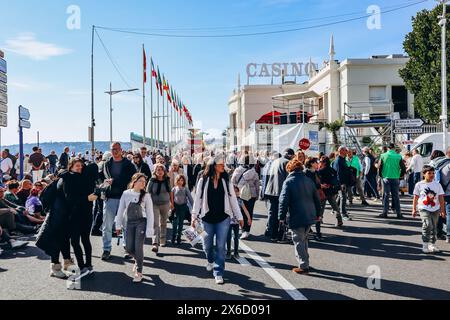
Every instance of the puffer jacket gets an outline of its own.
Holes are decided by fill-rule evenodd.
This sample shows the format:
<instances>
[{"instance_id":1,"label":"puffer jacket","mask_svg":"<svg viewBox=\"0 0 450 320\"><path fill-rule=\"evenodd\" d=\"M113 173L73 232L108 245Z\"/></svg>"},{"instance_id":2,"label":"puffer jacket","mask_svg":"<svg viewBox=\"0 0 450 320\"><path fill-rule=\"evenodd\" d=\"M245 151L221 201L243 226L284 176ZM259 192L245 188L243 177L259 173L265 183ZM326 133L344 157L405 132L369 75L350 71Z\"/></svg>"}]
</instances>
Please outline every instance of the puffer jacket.
<instances>
[{"instance_id":1,"label":"puffer jacket","mask_svg":"<svg viewBox=\"0 0 450 320\"><path fill-rule=\"evenodd\" d=\"M253 198L258 198L260 186L259 176L255 169L244 166L240 166L235 170L231 179L232 184L236 186L240 189L247 183L249 185L252 197Z\"/></svg>"},{"instance_id":2,"label":"puffer jacket","mask_svg":"<svg viewBox=\"0 0 450 320\"><path fill-rule=\"evenodd\" d=\"M290 215L289 220L289 225L290 229L296 229L310 226L316 223L317 217L320 215L321 209L320 199L316 187L315 183L302 172L298 170L289 175L283 185L279 201L279 217L280 221L284 221L288 211Z\"/></svg>"}]
</instances>

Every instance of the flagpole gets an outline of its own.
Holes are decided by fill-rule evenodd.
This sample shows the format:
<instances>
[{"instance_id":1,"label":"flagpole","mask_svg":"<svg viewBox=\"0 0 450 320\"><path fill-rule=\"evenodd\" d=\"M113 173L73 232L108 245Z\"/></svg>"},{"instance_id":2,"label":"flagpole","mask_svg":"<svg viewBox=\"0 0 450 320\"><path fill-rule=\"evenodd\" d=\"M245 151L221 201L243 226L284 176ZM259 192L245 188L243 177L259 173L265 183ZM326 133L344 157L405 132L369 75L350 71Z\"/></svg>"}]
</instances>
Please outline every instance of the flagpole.
<instances>
[{"instance_id":1,"label":"flagpole","mask_svg":"<svg viewBox=\"0 0 450 320\"><path fill-rule=\"evenodd\" d=\"M167 120L166 118L167 124L167 151L169 154L170 146L170 125L169 108L169 103L168 99L169 91L168 89L166 93L167 94L166 99L166 110Z\"/></svg>"},{"instance_id":2,"label":"flagpole","mask_svg":"<svg viewBox=\"0 0 450 320\"><path fill-rule=\"evenodd\" d=\"M145 93L146 73L146 63L145 48L144 43L142 46L143 50L144 62L143 67L144 71L143 76L143 145L146 146L146 108Z\"/></svg>"},{"instance_id":3,"label":"flagpole","mask_svg":"<svg viewBox=\"0 0 450 320\"><path fill-rule=\"evenodd\" d=\"M157 146L157 150L159 150L160 146L159 141L160 143L160 121L159 123L160 117L160 96L158 92L157 95L157 115L156 119L157 123L157 143L156 141Z\"/></svg>"},{"instance_id":4,"label":"flagpole","mask_svg":"<svg viewBox=\"0 0 450 320\"><path fill-rule=\"evenodd\" d=\"M151 149L154 148L154 127L153 102L153 64L151 67L151 82L150 86L151 90L150 92L151 96L151 142L150 140L151 145ZM152 62L152 59L151 60Z\"/></svg>"}]
</instances>

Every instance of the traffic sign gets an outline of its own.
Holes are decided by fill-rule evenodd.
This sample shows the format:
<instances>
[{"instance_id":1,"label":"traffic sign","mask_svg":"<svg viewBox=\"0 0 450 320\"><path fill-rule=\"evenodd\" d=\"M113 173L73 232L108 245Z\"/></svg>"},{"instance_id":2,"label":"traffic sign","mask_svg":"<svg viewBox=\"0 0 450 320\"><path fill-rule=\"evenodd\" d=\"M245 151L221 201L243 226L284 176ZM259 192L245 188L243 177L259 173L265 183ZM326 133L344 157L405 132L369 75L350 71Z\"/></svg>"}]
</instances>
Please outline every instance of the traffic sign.
<instances>
[{"instance_id":1,"label":"traffic sign","mask_svg":"<svg viewBox=\"0 0 450 320\"><path fill-rule=\"evenodd\" d=\"M0 103L2 103L7 104L8 102L8 98L6 93L4 93L0 92Z\"/></svg>"},{"instance_id":2,"label":"traffic sign","mask_svg":"<svg viewBox=\"0 0 450 320\"><path fill-rule=\"evenodd\" d=\"M5 83L7 83L7 77L6 73L0 72L0 82Z\"/></svg>"},{"instance_id":3,"label":"traffic sign","mask_svg":"<svg viewBox=\"0 0 450 320\"><path fill-rule=\"evenodd\" d=\"M7 127L7 114L5 113L1 113L0 111L0 127Z\"/></svg>"},{"instance_id":4,"label":"traffic sign","mask_svg":"<svg viewBox=\"0 0 450 320\"><path fill-rule=\"evenodd\" d=\"M29 129L31 128L31 123L29 121L25 120L19 120L19 127Z\"/></svg>"},{"instance_id":5,"label":"traffic sign","mask_svg":"<svg viewBox=\"0 0 450 320\"><path fill-rule=\"evenodd\" d=\"M394 132L396 134L422 134L423 132L423 128L401 128L399 129L395 129Z\"/></svg>"},{"instance_id":6,"label":"traffic sign","mask_svg":"<svg viewBox=\"0 0 450 320\"><path fill-rule=\"evenodd\" d=\"M311 144L310 140L305 138L301 140L300 139L299 145L300 149L304 150L308 150L310 148Z\"/></svg>"},{"instance_id":7,"label":"traffic sign","mask_svg":"<svg viewBox=\"0 0 450 320\"><path fill-rule=\"evenodd\" d=\"M422 119L403 119L399 120L395 120L395 127L398 128L413 128L422 127L424 123Z\"/></svg>"},{"instance_id":8,"label":"traffic sign","mask_svg":"<svg viewBox=\"0 0 450 320\"><path fill-rule=\"evenodd\" d=\"M19 118L22 120L29 120L30 118L30 113L28 109L20 105L19 108Z\"/></svg>"},{"instance_id":9,"label":"traffic sign","mask_svg":"<svg viewBox=\"0 0 450 320\"><path fill-rule=\"evenodd\" d=\"M8 106L6 104L0 103L0 112L3 113L7 113L8 111Z\"/></svg>"},{"instance_id":10,"label":"traffic sign","mask_svg":"<svg viewBox=\"0 0 450 320\"><path fill-rule=\"evenodd\" d=\"M0 92L2 92L6 93L7 91L7 87L6 83L4 83L0 82Z\"/></svg>"}]
</instances>

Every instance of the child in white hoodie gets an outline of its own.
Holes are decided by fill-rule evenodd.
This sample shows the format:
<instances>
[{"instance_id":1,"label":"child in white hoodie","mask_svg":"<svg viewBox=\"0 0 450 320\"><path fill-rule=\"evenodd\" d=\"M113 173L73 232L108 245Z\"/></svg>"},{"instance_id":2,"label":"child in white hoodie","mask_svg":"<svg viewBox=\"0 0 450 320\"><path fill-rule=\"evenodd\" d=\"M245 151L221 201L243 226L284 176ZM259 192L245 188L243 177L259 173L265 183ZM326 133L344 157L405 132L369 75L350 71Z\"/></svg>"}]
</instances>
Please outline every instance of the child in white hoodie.
<instances>
[{"instance_id":1,"label":"child in white hoodie","mask_svg":"<svg viewBox=\"0 0 450 320\"><path fill-rule=\"evenodd\" d=\"M149 238L154 235L153 222L154 224L153 206L150 194L145 191L147 179L144 174L137 173L133 176L128 190L124 192L121 198L117 215L115 220L117 232L119 235L123 228L123 223L126 216L126 237L125 242L127 251L135 260L133 271L135 273L133 282L137 283L142 282L143 277L142 273L143 269L144 251L144 247L145 237Z\"/></svg>"}]
</instances>

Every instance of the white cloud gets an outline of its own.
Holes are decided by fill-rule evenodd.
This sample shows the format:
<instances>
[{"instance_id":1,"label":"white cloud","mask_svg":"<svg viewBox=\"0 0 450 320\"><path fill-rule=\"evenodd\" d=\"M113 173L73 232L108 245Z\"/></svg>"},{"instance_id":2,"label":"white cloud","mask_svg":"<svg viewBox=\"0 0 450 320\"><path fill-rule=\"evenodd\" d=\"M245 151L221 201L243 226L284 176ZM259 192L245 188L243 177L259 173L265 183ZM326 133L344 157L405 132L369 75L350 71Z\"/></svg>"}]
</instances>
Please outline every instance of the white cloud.
<instances>
[{"instance_id":1,"label":"white cloud","mask_svg":"<svg viewBox=\"0 0 450 320\"><path fill-rule=\"evenodd\" d=\"M11 87L12 87L20 89L29 89L30 87L30 85L26 83L15 82L11 82L8 84L10 88Z\"/></svg>"},{"instance_id":2,"label":"white cloud","mask_svg":"<svg viewBox=\"0 0 450 320\"><path fill-rule=\"evenodd\" d=\"M31 33L22 33L15 38L6 40L5 50L14 53L25 56L31 59L39 61L42 60L46 60L52 57L60 56L68 54L72 52L72 50L54 45L56 44L42 42L37 40L35 34Z\"/></svg>"}]
</instances>

